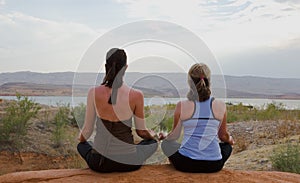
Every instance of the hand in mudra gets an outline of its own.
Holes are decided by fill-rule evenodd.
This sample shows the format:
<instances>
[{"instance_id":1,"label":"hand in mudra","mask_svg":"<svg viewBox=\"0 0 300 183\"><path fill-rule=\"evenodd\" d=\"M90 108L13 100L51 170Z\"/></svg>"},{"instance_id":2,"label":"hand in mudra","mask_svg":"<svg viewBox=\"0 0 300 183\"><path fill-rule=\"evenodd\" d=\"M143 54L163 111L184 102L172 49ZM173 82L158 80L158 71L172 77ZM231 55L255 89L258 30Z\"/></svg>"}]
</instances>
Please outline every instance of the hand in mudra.
<instances>
[{"instance_id":1,"label":"hand in mudra","mask_svg":"<svg viewBox=\"0 0 300 183\"><path fill-rule=\"evenodd\" d=\"M159 132L158 134L158 138L159 140L163 140L167 137L167 133L165 132Z\"/></svg>"}]
</instances>

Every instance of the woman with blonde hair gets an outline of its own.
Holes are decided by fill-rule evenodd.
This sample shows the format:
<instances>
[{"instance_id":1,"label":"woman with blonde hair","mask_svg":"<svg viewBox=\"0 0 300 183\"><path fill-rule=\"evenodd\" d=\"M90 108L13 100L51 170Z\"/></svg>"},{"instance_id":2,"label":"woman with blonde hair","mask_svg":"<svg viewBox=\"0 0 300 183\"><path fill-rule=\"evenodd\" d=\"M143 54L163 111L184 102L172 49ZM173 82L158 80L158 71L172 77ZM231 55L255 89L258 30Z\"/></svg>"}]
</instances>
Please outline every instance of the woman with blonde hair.
<instances>
[{"instance_id":1,"label":"woman with blonde hair","mask_svg":"<svg viewBox=\"0 0 300 183\"><path fill-rule=\"evenodd\" d=\"M168 156L169 160L177 170L188 172L201 172L205 173L216 172L222 169L225 163L231 154L234 141L227 131L226 122L226 107L225 103L219 100L215 100L211 95L210 82L211 72L207 65L201 63L193 64L188 73L188 83L190 88L187 96L188 100L178 102L174 114L174 118L173 129L167 136L162 145L163 152ZM184 129L183 140L181 144L177 143L176 141L180 136L182 126ZM220 139L222 142L218 143Z\"/></svg>"}]
</instances>

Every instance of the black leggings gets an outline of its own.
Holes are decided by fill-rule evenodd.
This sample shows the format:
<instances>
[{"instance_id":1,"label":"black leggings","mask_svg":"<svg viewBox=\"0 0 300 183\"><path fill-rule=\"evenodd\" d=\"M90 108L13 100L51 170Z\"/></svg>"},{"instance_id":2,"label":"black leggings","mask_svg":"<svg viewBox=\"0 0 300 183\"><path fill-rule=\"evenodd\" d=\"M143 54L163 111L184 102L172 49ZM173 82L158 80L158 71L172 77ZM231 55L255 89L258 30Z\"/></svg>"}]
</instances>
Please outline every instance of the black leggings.
<instances>
[{"instance_id":1,"label":"black leggings","mask_svg":"<svg viewBox=\"0 0 300 183\"><path fill-rule=\"evenodd\" d=\"M174 141L168 141L166 140L162 142L162 149L165 155L168 156L169 160L177 170L185 172L204 173L211 173L220 171L231 154L232 150L232 146L230 144L226 143L219 143L221 151L222 156L221 160L214 161L200 160L195 160L185 156L179 153L178 150L180 146L180 144Z\"/></svg>"},{"instance_id":2,"label":"black leggings","mask_svg":"<svg viewBox=\"0 0 300 183\"><path fill-rule=\"evenodd\" d=\"M133 171L138 169L142 166L143 162L153 154L156 150L158 146L157 141L153 140L143 140L136 146L137 150L138 151L134 154L128 155L119 155L118 158L129 159L133 159L132 164L127 164L118 162L108 158L102 155L95 151L90 143L86 142L80 142L77 147L77 149L82 158L86 161L87 165L93 170L99 172L122 172Z\"/></svg>"}]
</instances>

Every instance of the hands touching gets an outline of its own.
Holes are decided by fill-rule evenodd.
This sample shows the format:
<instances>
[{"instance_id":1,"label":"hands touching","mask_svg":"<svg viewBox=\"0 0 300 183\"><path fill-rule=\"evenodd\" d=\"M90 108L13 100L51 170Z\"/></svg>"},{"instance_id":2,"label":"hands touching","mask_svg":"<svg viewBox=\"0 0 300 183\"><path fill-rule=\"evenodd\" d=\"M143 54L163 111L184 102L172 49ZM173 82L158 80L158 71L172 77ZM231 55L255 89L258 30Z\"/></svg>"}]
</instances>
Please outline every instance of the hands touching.
<instances>
[{"instance_id":1,"label":"hands touching","mask_svg":"<svg viewBox=\"0 0 300 183\"><path fill-rule=\"evenodd\" d=\"M157 133L152 130L149 130L149 133L157 140L163 140L167 137L167 133L162 131Z\"/></svg>"}]
</instances>

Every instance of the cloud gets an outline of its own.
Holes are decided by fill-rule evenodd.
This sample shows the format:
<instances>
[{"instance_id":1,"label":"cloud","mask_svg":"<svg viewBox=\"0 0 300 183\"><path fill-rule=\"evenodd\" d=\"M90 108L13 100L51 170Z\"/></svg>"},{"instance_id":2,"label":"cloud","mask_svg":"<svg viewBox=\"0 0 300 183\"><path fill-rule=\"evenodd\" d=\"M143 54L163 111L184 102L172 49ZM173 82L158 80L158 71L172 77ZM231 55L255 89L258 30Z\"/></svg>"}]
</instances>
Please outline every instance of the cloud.
<instances>
[{"instance_id":1,"label":"cloud","mask_svg":"<svg viewBox=\"0 0 300 183\"><path fill-rule=\"evenodd\" d=\"M196 0L188 1L179 1L169 0L163 1L155 0L151 1L143 0L139 1L129 0L118 0L117 2L122 3L127 10L127 17L143 19L154 19L170 21L182 25L196 33L201 37L208 41L208 44L213 43L218 50L232 47L227 43L233 44L232 49L247 49L264 45L273 46L282 40L291 39L299 36L300 30L296 23L300 16L297 10L289 4L281 4L277 3L272 0L258 1L243 0L215 1L200 1Z\"/></svg>"},{"instance_id":2,"label":"cloud","mask_svg":"<svg viewBox=\"0 0 300 183\"><path fill-rule=\"evenodd\" d=\"M75 69L80 58L83 53L91 43L99 34L92 29L85 25L71 22L57 22L30 16L22 13L14 12L16 13L0 14L0 56L1 68L0 72L3 72L13 70L32 70L30 71L38 70L46 72L53 70L70 70Z\"/></svg>"},{"instance_id":3,"label":"cloud","mask_svg":"<svg viewBox=\"0 0 300 183\"><path fill-rule=\"evenodd\" d=\"M248 0L227 0L222 1L214 0L195 0L187 1L165 0L167 1L154 0L150 1L146 0L134 1L136 0L118 0L126 9L128 17L140 19L153 19L169 21L176 23L185 27L196 33L208 46L227 69L228 73L237 73L243 75L242 73L248 73L247 68L241 70L244 72L234 72L232 68L240 70L233 65L239 65L255 63L264 65L268 70L261 69L258 73L262 75L268 71L274 75L280 71L280 66L275 66L286 61L290 64L287 68L293 69L292 63L299 59L299 54L293 48L292 44L295 45L295 41L300 37L300 25L297 23L300 18L299 0L266 0L262 1ZM273 64L276 72L272 72L272 59L279 64ZM255 75L254 67L249 67L251 72ZM289 75L294 77L298 73L294 72ZM244 53L252 59L245 59ZM276 50L284 50L277 53Z\"/></svg>"},{"instance_id":4,"label":"cloud","mask_svg":"<svg viewBox=\"0 0 300 183\"><path fill-rule=\"evenodd\" d=\"M210 9L210 12L209 12L211 16L229 16L247 9L252 3L249 1L245 1L241 0L243 1L230 1L226 3L213 2L202 3L201 5Z\"/></svg>"},{"instance_id":5,"label":"cloud","mask_svg":"<svg viewBox=\"0 0 300 183\"><path fill-rule=\"evenodd\" d=\"M257 76L285 78L299 78L299 73L298 68L300 68L300 64L299 60L300 56L300 36L298 39L292 40L286 45L277 48L263 47L251 50L246 50L243 52L227 57L221 58L227 61L222 63L222 67L225 74L230 75L238 75L242 76L247 75Z\"/></svg>"},{"instance_id":6,"label":"cloud","mask_svg":"<svg viewBox=\"0 0 300 183\"><path fill-rule=\"evenodd\" d=\"M300 4L300 1L298 0L274 0L275 2L282 3L287 3Z\"/></svg>"},{"instance_id":7,"label":"cloud","mask_svg":"<svg viewBox=\"0 0 300 183\"><path fill-rule=\"evenodd\" d=\"M202 1L197 0L183 1L165 0L167 1L154 0L150 1L146 0L137 1L131 0L118 0L117 2L122 3L125 7L127 11L128 17L143 19L154 19L170 21L184 26L199 35L208 45L208 46L221 55L226 54L233 54L244 50L257 48L264 46L268 46L272 47L277 46L282 42L300 36L300 26L296 23L300 18L299 11L293 6L289 4L284 4L278 3L273 0L256 1L250 0L210 1L212 0Z\"/></svg>"},{"instance_id":8,"label":"cloud","mask_svg":"<svg viewBox=\"0 0 300 183\"><path fill-rule=\"evenodd\" d=\"M39 12L28 9L19 4L14 7L8 7L11 3L5 4L5 0L0 0L0 72L21 70L42 71L57 71L74 70L81 56L93 40L105 32L102 28L107 28L132 21L149 19L169 21L185 27L198 35L214 53L218 59L230 68L235 65L228 58L232 58L241 64L251 62L251 59L255 59L262 63L268 59L259 59L259 57L270 58L273 53L277 58L281 58L271 50L285 50L285 52L277 52L283 54L293 53L290 60L299 60L299 56L292 48L299 44L298 39L300 35L300 26L297 22L300 18L300 2L295 0L266 0L262 1L248 0L191 0L187 1L175 0L116 0L105 6L92 5L94 8L80 6L75 10L67 9L63 14L59 8L52 11ZM102 12L103 7L114 15L106 13L103 19L89 17L93 11ZM243 55L260 55L249 59L243 59ZM74 16L81 12L90 12L83 16ZM59 7L56 3L52 3L52 8ZM58 17L51 15L57 10ZM95 30L88 26L93 26L101 29ZM113 4L116 9L110 8ZM136 34L141 34L137 29ZM7 8L3 13L3 7Z\"/></svg>"}]
</instances>

